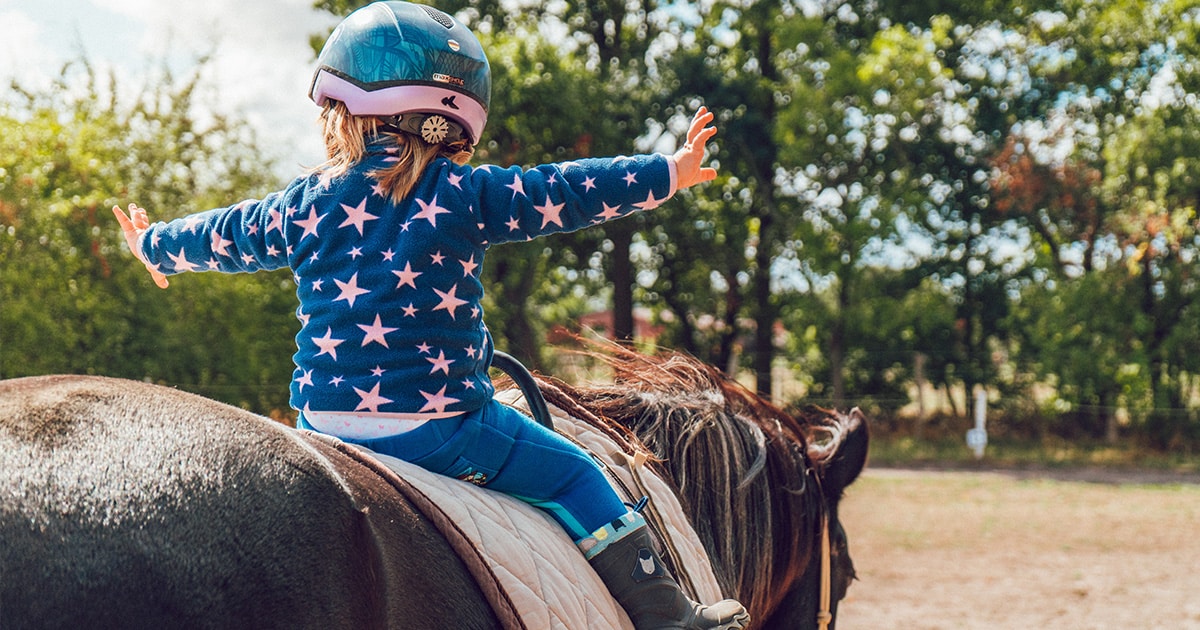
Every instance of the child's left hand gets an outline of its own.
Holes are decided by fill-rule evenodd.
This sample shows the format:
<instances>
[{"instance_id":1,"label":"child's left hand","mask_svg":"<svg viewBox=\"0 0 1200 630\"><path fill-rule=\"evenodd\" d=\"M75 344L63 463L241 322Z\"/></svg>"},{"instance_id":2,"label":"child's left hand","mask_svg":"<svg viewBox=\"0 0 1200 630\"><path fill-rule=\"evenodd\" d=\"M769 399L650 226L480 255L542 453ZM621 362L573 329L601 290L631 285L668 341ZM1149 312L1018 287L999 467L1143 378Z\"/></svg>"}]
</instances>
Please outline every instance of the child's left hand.
<instances>
[{"instance_id":1,"label":"child's left hand","mask_svg":"<svg viewBox=\"0 0 1200 630\"><path fill-rule=\"evenodd\" d=\"M694 115L688 131L686 144L677 151L672 158L676 164L677 189L682 189L715 179L717 174L714 168L702 167L706 143L717 133L717 128L706 125L714 120L714 115L702 105Z\"/></svg>"},{"instance_id":2,"label":"child's left hand","mask_svg":"<svg viewBox=\"0 0 1200 630\"><path fill-rule=\"evenodd\" d=\"M130 249L139 260L145 265L156 285L160 288L167 289L168 283L167 277L144 260L138 246L139 239L149 226L148 216L145 210L131 203L129 207L129 215L125 214L118 206L113 206L113 212L122 228L124 236Z\"/></svg>"}]
</instances>

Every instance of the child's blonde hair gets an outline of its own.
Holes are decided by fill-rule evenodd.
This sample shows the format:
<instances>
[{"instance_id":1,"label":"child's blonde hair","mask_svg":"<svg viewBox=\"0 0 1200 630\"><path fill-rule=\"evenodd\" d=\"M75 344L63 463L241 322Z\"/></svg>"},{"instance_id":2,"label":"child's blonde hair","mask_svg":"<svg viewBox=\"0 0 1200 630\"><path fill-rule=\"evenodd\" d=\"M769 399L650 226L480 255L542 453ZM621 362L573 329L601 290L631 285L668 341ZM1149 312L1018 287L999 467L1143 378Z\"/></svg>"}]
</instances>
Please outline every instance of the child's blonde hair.
<instances>
[{"instance_id":1,"label":"child's blonde hair","mask_svg":"<svg viewBox=\"0 0 1200 630\"><path fill-rule=\"evenodd\" d=\"M398 150L395 162L390 166L369 173L389 195L393 203L400 203L418 183L427 166L437 157L445 157L460 165L470 161L475 148L465 141L448 144L430 144L410 133L385 128L382 121L374 116L354 116L341 101L331 100L325 104L320 117L327 156L326 162L314 169L326 180L343 175L365 156L368 137L384 134L395 137Z\"/></svg>"}]
</instances>

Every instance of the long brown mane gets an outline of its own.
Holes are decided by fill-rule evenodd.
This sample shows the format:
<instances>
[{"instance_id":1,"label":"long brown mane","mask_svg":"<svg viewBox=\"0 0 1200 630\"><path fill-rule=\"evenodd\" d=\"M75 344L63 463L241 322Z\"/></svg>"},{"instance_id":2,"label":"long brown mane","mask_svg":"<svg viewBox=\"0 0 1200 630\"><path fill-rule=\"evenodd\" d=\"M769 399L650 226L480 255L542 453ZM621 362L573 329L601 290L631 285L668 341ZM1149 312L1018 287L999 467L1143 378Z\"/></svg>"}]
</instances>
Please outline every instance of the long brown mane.
<instances>
[{"instance_id":1,"label":"long brown mane","mask_svg":"<svg viewBox=\"0 0 1200 630\"><path fill-rule=\"evenodd\" d=\"M679 497L705 547L709 549L717 578L726 594L738 597L760 620L773 610L801 575L812 558L825 510L818 473L849 429L847 417L811 406L794 415L775 407L710 366L683 355L648 356L617 346L605 346L603 350L588 353L611 367L614 377L612 385L574 387L555 380L543 389L548 402L579 417L598 416L627 429L662 462L667 478L676 485Z\"/></svg>"}]
</instances>

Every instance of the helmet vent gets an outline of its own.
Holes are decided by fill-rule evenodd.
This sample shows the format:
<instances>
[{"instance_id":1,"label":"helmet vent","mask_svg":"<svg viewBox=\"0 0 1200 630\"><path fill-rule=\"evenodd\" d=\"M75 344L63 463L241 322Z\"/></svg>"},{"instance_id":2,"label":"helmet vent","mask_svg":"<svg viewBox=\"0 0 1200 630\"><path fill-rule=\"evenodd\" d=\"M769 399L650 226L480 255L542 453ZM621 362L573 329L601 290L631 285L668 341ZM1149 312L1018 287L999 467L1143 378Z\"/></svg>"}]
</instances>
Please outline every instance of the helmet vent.
<instances>
[{"instance_id":1,"label":"helmet vent","mask_svg":"<svg viewBox=\"0 0 1200 630\"><path fill-rule=\"evenodd\" d=\"M418 5L434 20L447 29L452 29L454 25L454 20L447 14L435 8L423 5Z\"/></svg>"}]
</instances>

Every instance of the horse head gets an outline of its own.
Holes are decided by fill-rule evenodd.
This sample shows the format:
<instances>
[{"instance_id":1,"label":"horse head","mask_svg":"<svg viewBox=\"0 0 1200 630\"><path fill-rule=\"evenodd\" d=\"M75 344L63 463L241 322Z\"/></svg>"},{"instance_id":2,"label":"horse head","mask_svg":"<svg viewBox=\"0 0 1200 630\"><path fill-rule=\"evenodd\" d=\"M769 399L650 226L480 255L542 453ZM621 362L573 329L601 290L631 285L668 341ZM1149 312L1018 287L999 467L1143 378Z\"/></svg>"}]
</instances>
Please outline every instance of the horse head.
<instances>
[{"instance_id":1,"label":"horse head","mask_svg":"<svg viewBox=\"0 0 1200 630\"><path fill-rule=\"evenodd\" d=\"M805 570L769 615L755 625L764 628L823 628L836 626L838 604L845 596L856 574L849 550L849 540L838 516L838 507L846 488L856 480L866 463L869 439L868 426L865 416L856 408L845 414L810 407L803 415L816 414L821 420L808 425L808 453L812 466L810 474L816 478L824 503L823 531L819 534L825 542L813 550L817 561L808 562Z\"/></svg>"},{"instance_id":2,"label":"horse head","mask_svg":"<svg viewBox=\"0 0 1200 630\"><path fill-rule=\"evenodd\" d=\"M755 628L818 628L821 617L833 615L854 576L846 534L838 518L837 506L846 487L855 480L865 464L868 440L867 422L859 410L842 413L810 406L790 414L757 396L712 367L682 355L651 357L618 347L606 347L593 355L607 363L614 371L613 385L574 387L555 381L545 388L549 402L570 411L572 407L607 419L626 429L658 459L660 471L675 484L681 502L712 561L714 572L725 594L739 599L750 610ZM829 554L823 554L821 541L828 532ZM830 586L822 597L822 575Z\"/></svg>"}]
</instances>

